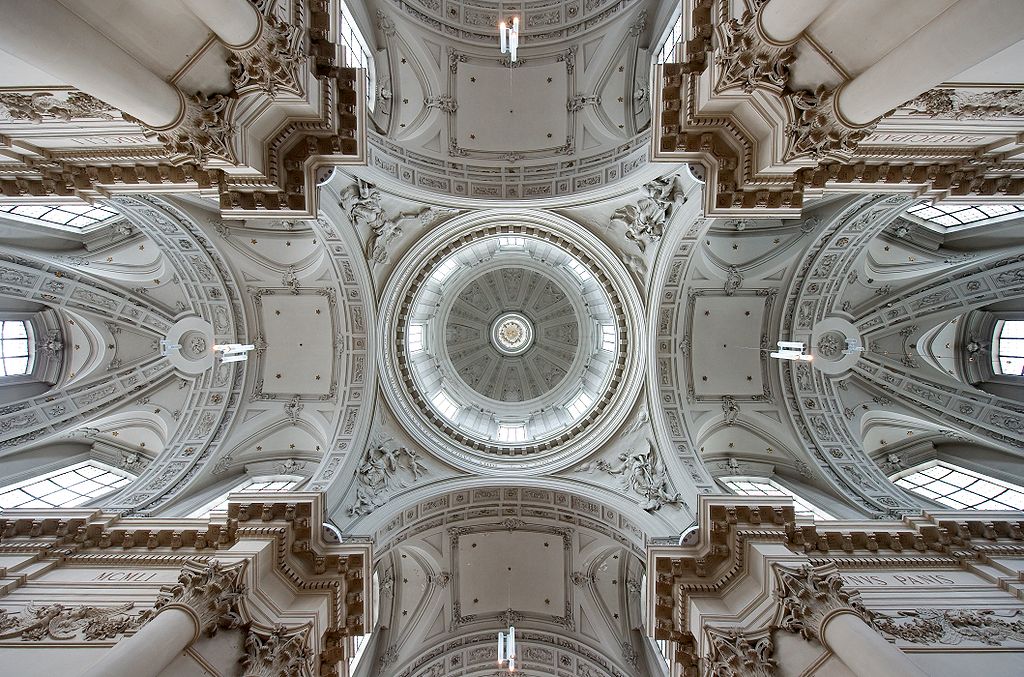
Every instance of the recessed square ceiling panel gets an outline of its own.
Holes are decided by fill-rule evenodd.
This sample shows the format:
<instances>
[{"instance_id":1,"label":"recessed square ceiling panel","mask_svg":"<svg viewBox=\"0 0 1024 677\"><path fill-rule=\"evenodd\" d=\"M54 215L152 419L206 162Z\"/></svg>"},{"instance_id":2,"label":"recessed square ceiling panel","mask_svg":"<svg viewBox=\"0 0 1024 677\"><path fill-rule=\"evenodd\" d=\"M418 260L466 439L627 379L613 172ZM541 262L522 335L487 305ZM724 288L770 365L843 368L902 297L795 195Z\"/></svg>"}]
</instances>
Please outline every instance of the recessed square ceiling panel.
<instances>
[{"instance_id":1,"label":"recessed square ceiling panel","mask_svg":"<svg viewBox=\"0 0 1024 677\"><path fill-rule=\"evenodd\" d=\"M763 391L762 362L765 358L760 351L766 298L761 296L712 296L696 296L692 316L692 349L691 353L693 388L697 397L744 396L759 396Z\"/></svg>"},{"instance_id":2,"label":"recessed square ceiling panel","mask_svg":"<svg viewBox=\"0 0 1024 677\"><path fill-rule=\"evenodd\" d=\"M456 78L459 106L455 114L456 136L459 146L468 150L498 152L536 151L561 146L566 142L568 129L567 92L567 70L564 62L551 62L532 65L528 62L516 68L500 67L495 58L494 65L484 65L472 62L459 64Z\"/></svg>"},{"instance_id":3,"label":"recessed square ceiling panel","mask_svg":"<svg viewBox=\"0 0 1024 677\"><path fill-rule=\"evenodd\" d=\"M557 534L532 532L521 530L510 531L501 530L461 535L458 540L458 593L462 614L491 614L507 610L510 605L509 592L511 588L511 608L522 613L550 616L563 614L565 608L566 556L562 536Z\"/></svg>"},{"instance_id":4,"label":"recessed square ceiling panel","mask_svg":"<svg viewBox=\"0 0 1024 677\"><path fill-rule=\"evenodd\" d=\"M273 295L264 295L260 305L262 312L260 320L267 346L263 370L263 392L308 395L326 395L330 390L334 365L332 310L327 296L312 293L297 295L279 292Z\"/></svg>"}]
</instances>

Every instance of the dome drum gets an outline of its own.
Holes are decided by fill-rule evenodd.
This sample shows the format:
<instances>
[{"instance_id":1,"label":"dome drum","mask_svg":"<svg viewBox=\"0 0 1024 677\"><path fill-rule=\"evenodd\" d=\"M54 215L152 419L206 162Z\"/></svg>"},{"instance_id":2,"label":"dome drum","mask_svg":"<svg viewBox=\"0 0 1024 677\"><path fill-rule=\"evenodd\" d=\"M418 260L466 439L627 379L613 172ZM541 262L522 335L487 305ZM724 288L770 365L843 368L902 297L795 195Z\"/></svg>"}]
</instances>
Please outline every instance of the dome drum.
<instances>
[{"instance_id":1,"label":"dome drum","mask_svg":"<svg viewBox=\"0 0 1024 677\"><path fill-rule=\"evenodd\" d=\"M412 429L424 433L459 466L494 470L546 468L571 460L606 438L642 382L639 352L627 350L642 318L635 313L640 304L621 299L637 293L621 265L603 245L576 225L548 213L520 211L507 214L492 212L462 220L406 257L390 281L385 296L384 373L394 374L395 388L385 391L394 409Z\"/></svg>"}]
</instances>

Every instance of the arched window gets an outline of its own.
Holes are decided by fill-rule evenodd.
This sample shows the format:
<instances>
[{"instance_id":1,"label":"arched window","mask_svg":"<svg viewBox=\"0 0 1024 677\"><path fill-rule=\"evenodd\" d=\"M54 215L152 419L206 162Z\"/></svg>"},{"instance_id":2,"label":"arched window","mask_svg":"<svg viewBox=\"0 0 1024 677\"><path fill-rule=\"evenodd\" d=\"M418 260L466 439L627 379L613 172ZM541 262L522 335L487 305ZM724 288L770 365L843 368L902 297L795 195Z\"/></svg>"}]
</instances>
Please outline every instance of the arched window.
<instances>
[{"instance_id":1,"label":"arched window","mask_svg":"<svg viewBox=\"0 0 1024 677\"><path fill-rule=\"evenodd\" d=\"M190 514L189 517L204 517L215 511L222 511L227 508L229 495L237 492L257 493L287 491L296 487L304 478L293 476L258 476L256 477L248 477L237 485L201 507Z\"/></svg>"},{"instance_id":2,"label":"arched window","mask_svg":"<svg viewBox=\"0 0 1024 677\"><path fill-rule=\"evenodd\" d=\"M835 517L807 501L788 488L770 478L721 477L720 480L732 493L745 496L787 496L793 499L795 513L800 516L811 517L820 520L833 520Z\"/></svg>"},{"instance_id":3,"label":"arched window","mask_svg":"<svg viewBox=\"0 0 1024 677\"><path fill-rule=\"evenodd\" d=\"M1024 488L942 461L936 461L926 463L894 476L893 482L898 486L952 508L962 510L1024 510Z\"/></svg>"},{"instance_id":4,"label":"arched window","mask_svg":"<svg viewBox=\"0 0 1024 677\"><path fill-rule=\"evenodd\" d=\"M0 376L11 376L28 374L31 370L33 358L30 327L27 322L23 321L8 320L0 322L0 361L3 365L0 369Z\"/></svg>"},{"instance_id":5,"label":"arched window","mask_svg":"<svg viewBox=\"0 0 1024 677\"><path fill-rule=\"evenodd\" d=\"M124 471L94 460L88 460L7 486L0 489L0 509L27 508L25 509L75 507L102 496L129 483L135 476Z\"/></svg>"},{"instance_id":6,"label":"arched window","mask_svg":"<svg viewBox=\"0 0 1024 677\"><path fill-rule=\"evenodd\" d=\"M953 203L949 204L921 202L907 209L907 213L918 218L946 227L957 227L1024 211L1024 205L1018 204L989 204L967 205Z\"/></svg>"},{"instance_id":7,"label":"arched window","mask_svg":"<svg viewBox=\"0 0 1024 677\"><path fill-rule=\"evenodd\" d=\"M992 363L993 373L1017 376L1024 375L1024 320L999 320L995 326L993 336Z\"/></svg>"},{"instance_id":8,"label":"arched window","mask_svg":"<svg viewBox=\"0 0 1024 677\"><path fill-rule=\"evenodd\" d=\"M0 213L5 213L24 221L33 222L39 222L61 226L71 230L78 230L92 226L117 216L117 213L109 209L88 204L83 202L79 204L68 204L46 205L32 204L0 205Z\"/></svg>"}]
</instances>

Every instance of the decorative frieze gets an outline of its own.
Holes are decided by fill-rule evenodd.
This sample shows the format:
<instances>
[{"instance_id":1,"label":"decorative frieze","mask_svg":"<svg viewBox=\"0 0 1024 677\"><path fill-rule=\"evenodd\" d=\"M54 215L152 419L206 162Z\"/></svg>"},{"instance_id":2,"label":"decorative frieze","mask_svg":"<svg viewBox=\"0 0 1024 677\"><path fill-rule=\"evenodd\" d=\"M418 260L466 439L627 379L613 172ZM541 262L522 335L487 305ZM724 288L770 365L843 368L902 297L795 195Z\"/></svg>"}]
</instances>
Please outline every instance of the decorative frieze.
<instances>
[{"instance_id":1,"label":"decorative frieze","mask_svg":"<svg viewBox=\"0 0 1024 677\"><path fill-rule=\"evenodd\" d=\"M105 640L136 631L146 619L146 615L130 615L125 613L134 607L131 602L113 607L103 607L87 605L71 606L60 604L50 604L43 606L29 605L16 615L5 609L0 609L0 639L19 638L24 641L63 640L81 639L88 640Z\"/></svg>"},{"instance_id":2,"label":"decorative frieze","mask_svg":"<svg viewBox=\"0 0 1024 677\"><path fill-rule=\"evenodd\" d=\"M976 93L963 89L938 88L931 90L908 102L901 109L909 110L912 115L923 115L933 118L950 118L955 120L972 119L985 119L1024 116L1024 89L1008 89L987 91Z\"/></svg>"},{"instance_id":3,"label":"decorative frieze","mask_svg":"<svg viewBox=\"0 0 1024 677\"><path fill-rule=\"evenodd\" d=\"M1001 646L1008 643L1024 643L1024 619L1021 611L1017 609L1002 611L987 609L919 609L902 611L895 614L875 614L874 621L876 628L886 635L912 644L943 645L959 645L963 643L978 643L990 646Z\"/></svg>"},{"instance_id":4,"label":"decorative frieze","mask_svg":"<svg viewBox=\"0 0 1024 677\"><path fill-rule=\"evenodd\" d=\"M78 119L95 119L110 120L120 116L120 112L107 104L88 94L76 91L68 92L63 98L53 93L45 91L28 94L9 92L0 93L0 120L6 118L12 120L26 120L38 123L51 120L57 120L66 122Z\"/></svg>"}]
</instances>

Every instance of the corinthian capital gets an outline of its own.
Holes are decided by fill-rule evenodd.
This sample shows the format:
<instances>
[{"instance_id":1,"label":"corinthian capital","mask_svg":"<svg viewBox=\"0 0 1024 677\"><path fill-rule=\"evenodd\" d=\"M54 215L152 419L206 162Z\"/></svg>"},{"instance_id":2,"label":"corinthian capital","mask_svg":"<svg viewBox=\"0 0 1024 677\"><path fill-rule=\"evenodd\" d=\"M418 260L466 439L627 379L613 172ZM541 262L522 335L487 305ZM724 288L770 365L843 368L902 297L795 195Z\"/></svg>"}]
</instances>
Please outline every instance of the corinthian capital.
<instances>
[{"instance_id":1,"label":"corinthian capital","mask_svg":"<svg viewBox=\"0 0 1024 677\"><path fill-rule=\"evenodd\" d=\"M240 94L252 89L260 90L272 95L280 89L297 95L301 93L298 75L298 69L305 57L297 45L297 33L286 23L271 15L263 17L259 35L250 46L233 52L226 62L231 69L231 80L235 90Z\"/></svg>"},{"instance_id":2,"label":"corinthian capital","mask_svg":"<svg viewBox=\"0 0 1024 677\"><path fill-rule=\"evenodd\" d=\"M772 626L792 632L799 633L806 639L821 639L821 628L824 620L837 612L852 612L871 622L870 612L865 609L856 591L846 590L841 577L833 564L816 567L805 565L795 570L775 563L773 571L776 582L776 595L780 603Z\"/></svg>"},{"instance_id":3,"label":"corinthian capital","mask_svg":"<svg viewBox=\"0 0 1024 677\"><path fill-rule=\"evenodd\" d=\"M154 607L157 612L170 608L179 608L193 616L200 630L210 636L214 635L219 628L235 628L241 623L238 604L239 598L244 592L242 577L246 565L244 561L228 565L215 560L207 563L189 562L184 565L179 575L177 583L164 586Z\"/></svg>"},{"instance_id":4,"label":"corinthian capital","mask_svg":"<svg viewBox=\"0 0 1024 677\"><path fill-rule=\"evenodd\" d=\"M279 625L272 629L261 628L254 626L250 627L245 639L246 654L243 658L243 677L278 677L284 675L298 675L309 674L308 668L313 655L307 644L308 636L308 627L289 629Z\"/></svg>"}]
</instances>

